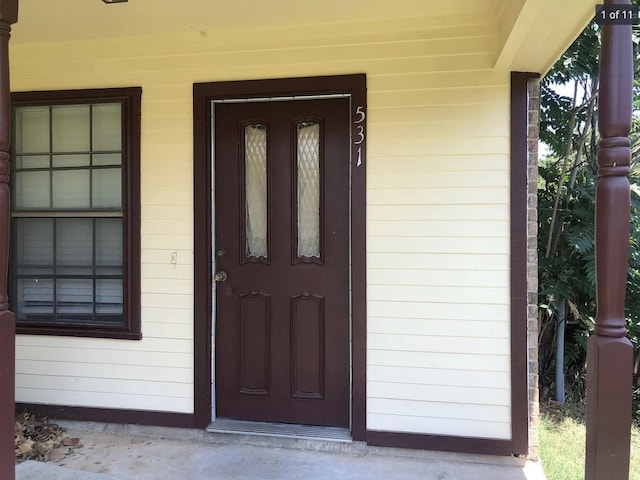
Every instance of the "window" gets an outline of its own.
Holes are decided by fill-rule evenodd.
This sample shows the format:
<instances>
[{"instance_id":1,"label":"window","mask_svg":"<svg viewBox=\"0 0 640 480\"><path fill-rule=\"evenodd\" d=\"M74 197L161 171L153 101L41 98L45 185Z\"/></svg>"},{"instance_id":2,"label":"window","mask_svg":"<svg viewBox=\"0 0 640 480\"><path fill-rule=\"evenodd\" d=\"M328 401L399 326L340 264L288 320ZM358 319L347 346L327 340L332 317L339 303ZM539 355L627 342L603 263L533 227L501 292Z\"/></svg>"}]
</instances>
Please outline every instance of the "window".
<instances>
[{"instance_id":1,"label":"window","mask_svg":"<svg viewBox=\"0 0 640 480\"><path fill-rule=\"evenodd\" d=\"M140 339L140 227L139 172L140 142L140 87L97 90L13 93L12 184L11 300L19 333L31 333Z\"/></svg>"}]
</instances>

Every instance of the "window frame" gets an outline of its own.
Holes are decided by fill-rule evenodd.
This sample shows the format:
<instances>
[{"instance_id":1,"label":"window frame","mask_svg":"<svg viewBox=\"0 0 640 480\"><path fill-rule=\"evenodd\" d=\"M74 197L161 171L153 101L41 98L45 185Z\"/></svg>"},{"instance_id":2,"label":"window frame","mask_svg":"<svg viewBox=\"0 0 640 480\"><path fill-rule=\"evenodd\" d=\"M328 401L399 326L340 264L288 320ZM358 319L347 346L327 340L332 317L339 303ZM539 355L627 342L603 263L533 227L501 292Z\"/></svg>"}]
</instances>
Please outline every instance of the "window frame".
<instances>
[{"instance_id":1,"label":"window frame","mask_svg":"<svg viewBox=\"0 0 640 480\"><path fill-rule=\"evenodd\" d=\"M11 93L12 112L15 107L65 105L120 102L122 106L122 155L121 168L123 248L123 322L121 326L63 324L50 322L21 322L17 319L16 334L32 334L141 340L140 285L140 142L141 134L141 87L121 88L17 92ZM10 305L16 305L13 251L10 262ZM16 230L12 208L11 229L11 242L15 241ZM14 173L12 173L10 187L13 188ZM15 155L12 149L11 160L13 165Z\"/></svg>"}]
</instances>

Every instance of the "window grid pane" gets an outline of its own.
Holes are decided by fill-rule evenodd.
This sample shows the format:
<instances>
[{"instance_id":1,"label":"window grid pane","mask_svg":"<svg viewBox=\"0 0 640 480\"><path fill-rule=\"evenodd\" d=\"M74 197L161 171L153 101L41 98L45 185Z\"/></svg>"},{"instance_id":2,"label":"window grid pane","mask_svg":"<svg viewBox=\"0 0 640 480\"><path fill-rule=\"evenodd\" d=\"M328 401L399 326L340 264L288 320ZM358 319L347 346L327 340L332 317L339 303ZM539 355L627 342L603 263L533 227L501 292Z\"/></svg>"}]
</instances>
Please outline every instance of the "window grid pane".
<instances>
[{"instance_id":1,"label":"window grid pane","mask_svg":"<svg viewBox=\"0 0 640 480\"><path fill-rule=\"evenodd\" d=\"M17 299L16 312L20 321L71 324L111 325L121 323L123 308L122 219L84 219L16 218L15 222L18 239L15 256L17 285ZM32 258L32 253L41 247L43 251L37 259ZM105 252L98 252L98 248L110 249L110 254L105 259Z\"/></svg>"},{"instance_id":2,"label":"window grid pane","mask_svg":"<svg viewBox=\"0 0 640 480\"><path fill-rule=\"evenodd\" d=\"M13 205L15 210L51 209L51 180L49 171L18 171L14 172Z\"/></svg>"},{"instance_id":3,"label":"window grid pane","mask_svg":"<svg viewBox=\"0 0 640 480\"><path fill-rule=\"evenodd\" d=\"M91 110L91 105L61 105L51 107L52 141L52 152L83 152L91 149L90 144Z\"/></svg>"},{"instance_id":4,"label":"window grid pane","mask_svg":"<svg viewBox=\"0 0 640 480\"><path fill-rule=\"evenodd\" d=\"M86 209L91 207L90 192L90 170L86 169L77 170L54 170L52 173L52 190L53 194L52 205L53 209L73 209L75 208Z\"/></svg>"},{"instance_id":5,"label":"window grid pane","mask_svg":"<svg viewBox=\"0 0 640 480\"><path fill-rule=\"evenodd\" d=\"M91 126L92 144L92 150L97 151L118 151L121 147L121 104L98 104L92 106L92 122Z\"/></svg>"},{"instance_id":6,"label":"window grid pane","mask_svg":"<svg viewBox=\"0 0 640 480\"><path fill-rule=\"evenodd\" d=\"M30 106L17 109L14 114L14 139L13 146L17 154L31 154L41 152L50 152L50 107L46 106L42 107L38 107Z\"/></svg>"},{"instance_id":7,"label":"window grid pane","mask_svg":"<svg viewBox=\"0 0 640 480\"><path fill-rule=\"evenodd\" d=\"M102 169L95 169L92 171L91 186L91 205L95 208L120 209L122 200L121 183L121 172L120 168L104 168Z\"/></svg>"},{"instance_id":8,"label":"window grid pane","mask_svg":"<svg viewBox=\"0 0 640 480\"><path fill-rule=\"evenodd\" d=\"M32 212L39 216L32 218L14 218L15 240L12 273L17 319L23 323L93 326L123 326L124 281L123 276L123 218L90 218L91 209L106 210L122 214L122 154L121 103L89 104L59 105L43 107L16 107L14 114L14 142L17 161L14 171L14 212ZM84 218L56 218L56 211L84 214Z\"/></svg>"},{"instance_id":9,"label":"window grid pane","mask_svg":"<svg viewBox=\"0 0 640 480\"><path fill-rule=\"evenodd\" d=\"M21 154L17 159L15 171L14 209L18 211L25 210L85 210L89 208L120 210L122 205L121 168L115 169L109 167L120 166L122 161L121 106L118 102L105 104L61 105L46 107L17 107L14 113L16 120L14 128L16 152ZM103 169L109 172L96 172Z\"/></svg>"},{"instance_id":10,"label":"window grid pane","mask_svg":"<svg viewBox=\"0 0 640 480\"><path fill-rule=\"evenodd\" d=\"M49 169L50 155L16 155L15 158L15 163L14 168L19 170L38 169Z\"/></svg>"}]
</instances>

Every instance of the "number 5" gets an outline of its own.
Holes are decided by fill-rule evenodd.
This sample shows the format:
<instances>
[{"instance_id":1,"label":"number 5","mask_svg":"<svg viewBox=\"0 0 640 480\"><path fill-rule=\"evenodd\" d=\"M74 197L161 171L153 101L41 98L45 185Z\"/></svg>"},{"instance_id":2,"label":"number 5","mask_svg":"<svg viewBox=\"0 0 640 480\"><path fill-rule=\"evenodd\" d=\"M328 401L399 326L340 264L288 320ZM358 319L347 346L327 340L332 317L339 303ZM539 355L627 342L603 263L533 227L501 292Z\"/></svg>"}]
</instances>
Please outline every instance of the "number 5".
<instances>
[{"instance_id":1,"label":"number 5","mask_svg":"<svg viewBox=\"0 0 640 480\"><path fill-rule=\"evenodd\" d=\"M355 113L356 115L360 115L360 118L357 120L353 122L356 124L361 123L365 120L366 116L362 106L358 106Z\"/></svg>"}]
</instances>

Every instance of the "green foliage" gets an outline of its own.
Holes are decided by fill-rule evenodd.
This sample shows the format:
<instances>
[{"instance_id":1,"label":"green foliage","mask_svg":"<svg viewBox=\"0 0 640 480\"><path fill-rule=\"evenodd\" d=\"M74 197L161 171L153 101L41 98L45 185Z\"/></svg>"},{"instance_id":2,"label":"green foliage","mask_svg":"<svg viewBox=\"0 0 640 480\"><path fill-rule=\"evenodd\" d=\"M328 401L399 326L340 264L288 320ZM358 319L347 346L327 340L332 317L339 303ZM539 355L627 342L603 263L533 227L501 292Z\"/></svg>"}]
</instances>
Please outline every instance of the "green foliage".
<instances>
[{"instance_id":1,"label":"green foliage","mask_svg":"<svg viewBox=\"0 0 640 480\"><path fill-rule=\"evenodd\" d=\"M576 411L581 405L568 403L564 408L554 404L546 405L541 417L539 434L541 447L540 456L545 475L548 480L579 480L584 479L585 471L585 456L586 434L582 411ZM640 429L635 425L631 430L630 461L629 480L640 480Z\"/></svg>"},{"instance_id":2,"label":"green foliage","mask_svg":"<svg viewBox=\"0 0 640 480\"><path fill-rule=\"evenodd\" d=\"M590 98L590 92L593 81L597 82L599 64L598 62L600 45L598 28L596 24L592 22L583 32L544 78L541 84L540 138L551 150L558 157L564 155L569 138L576 142L578 133L575 129L569 133L568 128L573 111L577 117L577 124L584 124L587 120L587 103ZM572 85L578 84L578 96L575 107L572 98L558 93L554 87L556 85Z\"/></svg>"},{"instance_id":3,"label":"green foliage","mask_svg":"<svg viewBox=\"0 0 640 480\"><path fill-rule=\"evenodd\" d=\"M546 188L538 189L539 241L539 302L551 308L541 309L542 331L540 349L541 380L544 387L551 388L554 381L555 357L555 325L560 300L567 303L566 315L567 329L564 364L568 366L567 377L582 375L584 367L586 339L593 329L593 319L596 313L595 292L595 237L594 218L595 196L595 177L590 169L582 169L571 195L564 195L562 204L558 208L557 240L550 256L546 256L548 237L552 235L551 226L552 213L560 175L559 163L547 158L540 166L539 173Z\"/></svg>"},{"instance_id":4,"label":"green foliage","mask_svg":"<svg viewBox=\"0 0 640 480\"><path fill-rule=\"evenodd\" d=\"M571 300L574 304L578 298L581 305L591 305L595 300L595 276L589 273L595 271L594 258L595 235L594 224L595 190L595 176L586 174L589 170L583 170L582 178L578 178L573 192L558 209L559 228L557 246L548 258L545 253L548 237L552 235L551 221L554 202L557 191L559 171L557 164L547 165L548 160L542 163L539 169L539 174L545 181L546 188L538 190L538 214L540 222L538 235L539 243L540 290L541 302L554 304L558 297ZM582 309L584 314L593 315L594 312ZM545 297L551 301L546 302Z\"/></svg>"},{"instance_id":5,"label":"green foliage","mask_svg":"<svg viewBox=\"0 0 640 480\"><path fill-rule=\"evenodd\" d=\"M541 326L539 349L540 380L543 392L553 390L555 361L563 361L567 383L575 390L569 393L574 397L584 398L584 381L587 339L594 330L596 313L595 238L595 195L597 176L596 152L599 139L597 129L597 106L599 35L598 27L592 23L580 36L557 63L541 83L541 119L540 138L549 148L549 155L541 160L539 167L538 196L539 307ZM630 242L626 305L625 309L630 340L638 352L640 348L640 82L635 80L634 115L631 135L632 149ZM563 359L555 359L555 335L560 302L566 306L565 354ZM640 422L640 389L634 396L634 416ZM571 96L559 93L556 85L564 85L563 92L571 92ZM634 39L634 47L638 58L638 35ZM636 70L636 78L640 78L640 70Z\"/></svg>"},{"instance_id":6,"label":"green foliage","mask_svg":"<svg viewBox=\"0 0 640 480\"><path fill-rule=\"evenodd\" d=\"M545 254L547 240L550 234L550 222L559 174L557 164L550 159L544 159L539 169L544 186L538 190L539 234L539 295L541 318L543 322L543 333L540 341L551 345L540 344L542 384L550 388L554 380L553 336L558 308L558 300L567 301L567 332L564 361L568 376L584 373L584 363L586 359L586 340L593 331L596 312L595 245L595 189L596 177L591 169L582 169L576 180L576 184L570 195L566 195L558 211L561 224L558 242L552 254L548 258ZM626 313L629 338L637 349L640 345L640 186L633 184L631 192L631 207L629 263L626 304Z\"/></svg>"},{"instance_id":7,"label":"green foliage","mask_svg":"<svg viewBox=\"0 0 640 480\"><path fill-rule=\"evenodd\" d=\"M570 113L572 106L572 101L568 97L559 94L551 88L552 82L543 81L541 84L541 100L540 123L540 138L554 152L560 152L566 143L567 132L564 126L569 125Z\"/></svg>"},{"instance_id":8,"label":"green foliage","mask_svg":"<svg viewBox=\"0 0 640 480\"><path fill-rule=\"evenodd\" d=\"M550 480L579 480L584 478L585 464L585 429L584 425L574 420L569 416L564 416L558 419L543 415L541 419L539 432L541 448L540 454L543 468L546 478Z\"/></svg>"}]
</instances>

